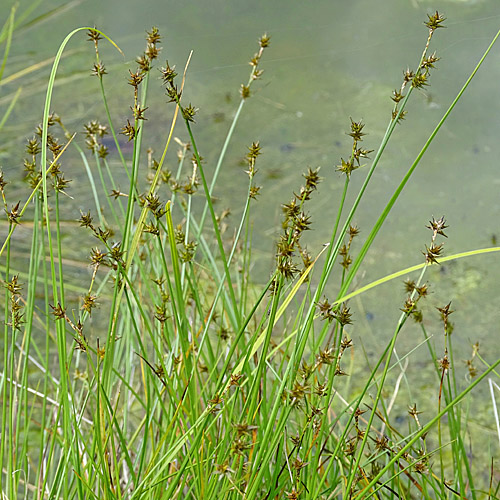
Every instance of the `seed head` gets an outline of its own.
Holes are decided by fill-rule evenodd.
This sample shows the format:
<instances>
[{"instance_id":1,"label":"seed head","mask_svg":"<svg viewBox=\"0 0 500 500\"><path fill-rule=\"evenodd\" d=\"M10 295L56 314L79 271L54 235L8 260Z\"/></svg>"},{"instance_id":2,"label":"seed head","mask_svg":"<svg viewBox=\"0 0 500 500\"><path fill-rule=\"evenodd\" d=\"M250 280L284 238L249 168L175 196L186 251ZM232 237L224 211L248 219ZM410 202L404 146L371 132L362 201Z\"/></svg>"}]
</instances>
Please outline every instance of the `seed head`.
<instances>
[{"instance_id":1,"label":"seed head","mask_svg":"<svg viewBox=\"0 0 500 500\"><path fill-rule=\"evenodd\" d=\"M173 85L174 78L178 75L175 71L175 66L170 67L168 61L166 61L166 66L159 71L163 74L162 75L163 83L166 84Z\"/></svg>"},{"instance_id":2,"label":"seed head","mask_svg":"<svg viewBox=\"0 0 500 500\"><path fill-rule=\"evenodd\" d=\"M253 142L249 148L248 146L249 153L247 153L246 157L248 161L248 162L255 161L257 157L261 154L261 147L259 141Z\"/></svg>"},{"instance_id":3,"label":"seed head","mask_svg":"<svg viewBox=\"0 0 500 500\"><path fill-rule=\"evenodd\" d=\"M446 225L446 221L443 215L442 217L437 220L435 220L433 216L431 221L429 221L429 226L426 226L427 228L432 230L433 232L433 237L434 237L438 234L442 236L447 237L447 236L444 232L444 231L448 226Z\"/></svg>"},{"instance_id":4,"label":"seed head","mask_svg":"<svg viewBox=\"0 0 500 500\"><path fill-rule=\"evenodd\" d=\"M397 90L394 90L391 98L395 103L399 103L404 97L404 96L401 92L396 89Z\"/></svg>"},{"instance_id":5,"label":"seed head","mask_svg":"<svg viewBox=\"0 0 500 500\"><path fill-rule=\"evenodd\" d=\"M351 173L358 168L360 167L355 165L354 164L353 160L350 160L346 162L342 157L341 159L341 165L337 166L337 171L339 171L343 173L348 177L346 178L350 178Z\"/></svg>"},{"instance_id":6,"label":"seed head","mask_svg":"<svg viewBox=\"0 0 500 500\"><path fill-rule=\"evenodd\" d=\"M11 280L10 282L5 282L5 288L13 295L19 295L22 288L21 284L18 279L19 277L18 275L14 275Z\"/></svg>"},{"instance_id":7,"label":"seed head","mask_svg":"<svg viewBox=\"0 0 500 500\"><path fill-rule=\"evenodd\" d=\"M352 314L349 307L347 307L346 303L343 303L340 309L340 310L335 313L335 317L342 327L348 324L352 324Z\"/></svg>"},{"instance_id":8,"label":"seed head","mask_svg":"<svg viewBox=\"0 0 500 500\"><path fill-rule=\"evenodd\" d=\"M87 31L88 41L93 41L97 48L98 41L102 39L102 37L98 31L97 31L94 26L94 29L90 29Z\"/></svg>"},{"instance_id":9,"label":"seed head","mask_svg":"<svg viewBox=\"0 0 500 500\"><path fill-rule=\"evenodd\" d=\"M357 122L353 121L351 117L351 133L347 134L349 135L357 142L361 141L363 136L367 134L362 133L363 127L364 129L364 125L361 121Z\"/></svg>"},{"instance_id":10,"label":"seed head","mask_svg":"<svg viewBox=\"0 0 500 500\"><path fill-rule=\"evenodd\" d=\"M435 68L434 63L436 63L440 58L436 56L436 55L435 51L434 53L430 55L426 58L423 61L421 65L421 69L423 69L427 72L430 68L431 69Z\"/></svg>"},{"instance_id":11,"label":"seed head","mask_svg":"<svg viewBox=\"0 0 500 500\"><path fill-rule=\"evenodd\" d=\"M129 141L133 140L136 136L137 132L136 128L131 124L129 119L127 119L127 124L123 127L122 128L121 134L122 134L128 137L128 141Z\"/></svg>"},{"instance_id":12,"label":"seed head","mask_svg":"<svg viewBox=\"0 0 500 500\"><path fill-rule=\"evenodd\" d=\"M437 244L432 243L430 247L426 247L426 252L422 252L425 256L427 265L428 264L430 264L434 263L439 264L437 258L440 257L443 248L443 244L435 245Z\"/></svg>"},{"instance_id":13,"label":"seed head","mask_svg":"<svg viewBox=\"0 0 500 500\"><path fill-rule=\"evenodd\" d=\"M182 115L186 121L190 122L195 123L194 118L194 117L198 111L198 109L191 105L191 102L189 105L184 108L182 108Z\"/></svg>"},{"instance_id":14,"label":"seed head","mask_svg":"<svg viewBox=\"0 0 500 500\"><path fill-rule=\"evenodd\" d=\"M241 83L240 90L240 94L242 98L243 99L247 99L249 96L250 98L250 87L246 85L242 84Z\"/></svg>"},{"instance_id":15,"label":"seed head","mask_svg":"<svg viewBox=\"0 0 500 500\"><path fill-rule=\"evenodd\" d=\"M88 211L86 215L82 212L81 211L81 216L79 220L80 224L80 226L84 227L88 227L92 229L93 229L92 222L92 218L90 214L90 211Z\"/></svg>"},{"instance_id":16,"label":"seed head","mask_svg":"<svg viewBox=\"0 0 500 500\"><path fill-rule=\"evenodd\" d=\"M445 27L441 24L447 19L445 17L439 14L437 9L433 15L427 15L428 19L424 24L428 27L431 32L432 32L439 28Z\"/></svg>"},{"instance_id":17,"label":"seed head","mask_svg":"<svg viewBox=\"0 0 500 500\"><path fill-rule=\"evenodd\" d=\"M33 137L33 138L28 140L28 142L26 146L26 152L31 155L35 156L41 152L41 148L40 144L36 138L37 137Z\"/></svg>"},{"instance_id":18,"label":"seed head","mask_svg":"<svg viewBox=\"0 0 500 500\"><path fill-rule=\"evenodd\" d=\"M151 59L145 52L144 54L136 58L136 62L137 62L139 68L138 71L139 74L143 75L149 71L150 71L151 67ZM155 51L157 56L158 50L154 46L153 49Z\"/></svg>"},{"instance_id":19,"label":"seed head","mask_svg":"<svg viewBox=\"0 0 500 500\"><path fill-rule=\"evenodd\" d=\"M102 77L103 75L107 74L107 72L105 66L102 62L98 61L100 62L94 63L93 67L91 71L92 76Z\"/></svg>"},{"instance_id":20,"label":"seed head","mask_svg":"<svg viewBox=\"0 0 500 500\"><path fill-rule=\"evenodd\" d=\"M260 37L259 42L260 47L264 49L265 48L269 47L270 43L270 39L271 37L266 33Z\"/></svg>"},{"instance_id":21,"label":"seed head","mask_svg":"<svg viewBox=\"0 0 500 500\"><path fill-rule=\"evenodd\" d=\"M83 299L83 303L81 309L87 312L91 315L92 309L98 305L96 301L97 297L97 296L90 293L87 293Z\"/></svg>"},{"instance_id":22,"label":"seed head","mask_svg":"<svg viewBox=\"0 0 500 500\"><path fill-rule=\"evenodd\" d=\"M252 186L249 191L249 198L253 199L257 199L257 196L261 194L260 193L261 186Z\"/></svg>"},{"instance_id":23,"label":"seed head","mask_svg":"<svg viewBox=\"0 0 500 500\"><path fill-rule=\"evenodd\" d=\"M451 364L448 357L447 350L445 351L445 355L439 360L438 361L439 368L444 372L448 371L450 369L451 365Z\"/></svg>"},{"instance_id":24,"label":"seed head","mask_svg":"<svg viewBox=\"0 0 500 500\"><path fill-rule=\"evenodd\" d=\"M317 188L317 186L321 181L321 179L319 175L319 171L320 167L316 168L318 169L313 170L310 168L308 168L308 172L303 174L303 176L306 180L306 187L313 190Z\"/></svg>"},{"instance_id":25,"label":"seed head","mask_svg":"<svg viewBox=\"0 0 500 500\"><path fill-rule=\"evenodd\" d=\"M130 85L137 89L137 88L143 80L144 79L144 75L141 71L137 70L134 74L129 69L130 77L128 80L129 85Z\"/></svg>"},{"instance_id":26,"label":"seed head","mask_svg":"<svg viewBox=\"0 0 500 500\"><path fill-rule=\"evenodd\" d=\"M423 88L423 87L428 85L427 80L428 82L428 74L426 73L420 73L416 75L415 75L413 79L412 80L412 87L417 88Z\"/></svg>"},{"instance_id":27,"label":"seed head","mask_svg":"<svg viewBox=\"0 0 500 500\"><path fill-rule=\"evenodd\" d=\"M16 205L12 206L10 212L5 209L7 215L10 223L13 224L19 224L18 220L21 216L21 211L19 210L20 200Z\"/></svg>"},{"instance_id":28,"label":"seed head","mask_svg":"<svg viewBox=\"0 0 500 500\"><path fill-rule=\"evenodd\" d=\"M150 44L155 45L160 42L161 38L158 28L155 26L151 27L151 31L147 31L147 43Z\"/></svg>"},{"instance_id":29,"label":"seed head","mask_svg":"<svg viewBox=\"0 0 500 500\"><path fill-rule=\"evenodd\" d=\"M50 306L52 309L53 314L56 318L57 319L63 319L66 317L65 310L61 305L59 302L57 306L54 306L50 305Z\"/></svg>"}]
</instances>

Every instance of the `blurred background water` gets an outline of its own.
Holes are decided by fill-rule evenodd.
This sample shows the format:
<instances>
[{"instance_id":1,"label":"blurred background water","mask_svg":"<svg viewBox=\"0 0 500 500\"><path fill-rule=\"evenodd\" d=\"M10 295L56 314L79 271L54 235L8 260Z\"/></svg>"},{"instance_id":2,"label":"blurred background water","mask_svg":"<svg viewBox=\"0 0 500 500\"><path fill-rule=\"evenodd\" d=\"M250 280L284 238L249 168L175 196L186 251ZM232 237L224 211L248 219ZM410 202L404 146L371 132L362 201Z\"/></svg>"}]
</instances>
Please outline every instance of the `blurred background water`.
<instances>
[{"instance_id":1,"label":"blurred background water","mask_svg":"<svg viewBox=\"0 0 500 500\"><path fill-rule=\"evenodd\" d=\"M262 195L254 206L255 281L265 282L273 262L273 250L281 218L280 203L286 203L301 184L303 170L320 166L323 182L310 208L313 225L308 237L309 249L314 255L329 238L344 181L335 166L350 154L349 118L366 123L363 147L376 150L388 123L392 107L391 92L401 84L403 69L417 65L428 35L423 22L437 9L447 17L446 28L436 32L431 48L441 58L431 76L430 87L413 93L406 120L397 128L354 220L365 236L446 109L461 88L500 26L498 0L469 1L383 0L292 2L287 0L263 1L178 1L80 0L70 2L44 0L31 15L32 19L58 8L54 15L16 33L0 93L0 110L4 110L20 85L22 95L1 137L0 164L10 182L11 203L26 198L21 183L25 141L41 118L50 64L8 83L17 71L53 57L65 35L78 26L96 26L115 40L125 53L125 59L103 40L100 45L101 55L109 74L104 77L113 116L120 128L131 114L132 91L127 82L128 71L144 48L145 31L154 25L161 29L163 50L159 59L183 68L190 51L194 50L183 97L200 109L194 130L210 176L238 102L240 84L248 80L250 58L257 50L257 38L266 31L273 38L262 60L263 76L246 105L227 156L217 189L218 207L232 208L235 225L246 195L247 179L240 162L252 141L260 141L263 154L259 159L257 183L263 185ZM431 235L425 227L431 217L445 216L449 224L446 254L490 246L500 232L500 171L496 151L500 129L500 45L494 49L422 161L369 252L355 287L422 261L424 246ZM433 292L429 300L428 330L440 340L441 328L435 307L453 301L459 359L469 356L472 343L480 341L492 355L500 355L498 344L498 256L494 254L431 269L427 275ZM83 33L73 38L61 63L52 106L70 130L82 130L83 123L104 116L97 80L89 76L95 52ZM350 303L357 320L351 334L362 341L369 358L391 335L405 297L401 282L366 294ZM159 81L152 77L145 144L160 152L173 113ZM81 161L75 153L67 152L64 168L67 178L73 179L66 215L72 228L80 210L95 210ZM67 258L87 269L73 230L65 248ZM421 341L418 330L411 327L401 341L401 350L408 350ZM353 173L349 199L353 200L367 169ZM12 1L3 0L0 9L1 21L7 18ZM19 245L31 233L27 224L16 235ZM178 127L175 135L186 141L185 129ZM84 145L82 133L75 140ZM174 166L175 154L168 161Z\"/></svg>"}]
</instances>

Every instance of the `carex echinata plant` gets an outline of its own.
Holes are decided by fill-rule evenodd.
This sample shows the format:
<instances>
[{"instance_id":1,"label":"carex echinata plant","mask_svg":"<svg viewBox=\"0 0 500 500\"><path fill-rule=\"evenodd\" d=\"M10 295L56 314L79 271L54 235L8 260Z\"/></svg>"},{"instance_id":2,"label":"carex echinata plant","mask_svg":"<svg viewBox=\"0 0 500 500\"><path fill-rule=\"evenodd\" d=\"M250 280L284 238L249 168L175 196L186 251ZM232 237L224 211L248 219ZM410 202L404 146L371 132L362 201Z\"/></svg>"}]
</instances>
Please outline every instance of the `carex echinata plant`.
<instances>
[{"instance_id":1,"label":"carex echinata plant","mask_svg":"<svg viewBox=\"0 0 500 500\"><path fill-rule=\"evenodd\" d=\"M101 43L117 44L95 27L77 28L63 41L51 72L42 121L27 140L23 159L27 194L25 201L12 200L7 178L0 173L0 186L7 230L1 247L3 291L4 337L0 379L0 489L4 498L206 499L449 498L497 498L500 481L493 464L470 460L469 415L460 404L484 378L497 376L498 359L481 355L477 343L467 364L468 384L458 381L453 348L452 303L436 304L435 321L425 321L424 303L431 301L427 269L453 259L500 250L494 247L446 257L444 241L448 224L444 216L429 216L430 241L422 243L422 262L358 289L352 289L369 248L427 149L490 50L493 42L397 187L373 227L359 227L355 218L361 198L370 196L369 183L396 128L404 121L411 126L406 106L414 91L428 85L439 58L431 49L432 39L446 19L437 11L426 19L427 37L418 65L404 71L402 83L392 93L386 132L378 148L369 142L369 124L346 116L347 133L353 141L349 151L321 168L307 168L301 185L281 202L282 219L269 276L255 276L253 269L254 207L266 186L260 186L259 170L265 167L265 148L255 139L241 154L248 183L237 223L214 203L218 180L234 130L263 73L261 62L272 42L268 34L261 36L225 140L214 165L203 158L204 144L197 140L197 117L204 111L189 101L189 59L183 68L166 59L158 27L147 32L145 49L128 71L129 101L122 123L115 122L109 102L108 74L100 52ZM101 114L74 131L50 108L58 65L69 39L85 30L94 50L91 73L102 100ZM405 277L398 320L383 342L382 353L374 362L366 360L351 336L357 318L350 299L396 277ZM63 214L72 191L71 181L64 176L66 150L77 152L88 178L86 207L73 216L89 272L78 283L70 276L65 259ZM432 415L399 392L399 383L409 383L406 365L413 352L398 353L398 339L410 321L418 325L432 361L435 403ZM333 222L329 241L315 247L305 236L315 223L310 207L322 193L324 176L342 178L343 190L329 218ZM151 92L165 95L164 141L156 155L149 120ZM29 267L19 267L13 233L28 220L31 225ZM406 405L408 417L403 425L393 419L393 405ZM0 35L0 42L12 39L14 12ZM365 176L358 193L348 197L353 176ZM430 338L436 324L444 340L440 344ZM0 72L2 79L10 42ZM120 170L109 159L117 157Z\"/></svg>"}]
</instances>

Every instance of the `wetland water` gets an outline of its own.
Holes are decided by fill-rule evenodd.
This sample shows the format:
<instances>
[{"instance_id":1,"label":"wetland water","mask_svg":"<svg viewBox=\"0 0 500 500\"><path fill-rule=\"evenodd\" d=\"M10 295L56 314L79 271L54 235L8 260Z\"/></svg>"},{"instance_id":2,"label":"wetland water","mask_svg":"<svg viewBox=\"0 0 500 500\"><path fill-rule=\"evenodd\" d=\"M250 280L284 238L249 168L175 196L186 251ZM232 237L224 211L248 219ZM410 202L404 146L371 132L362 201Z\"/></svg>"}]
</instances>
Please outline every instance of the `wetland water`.
<instances>
[{"instance_id":1,"label":"wetland water","mask_svg":"<svg viewBox=\"0 0 500 500\"><path fill-rule=\"evenodd\" d=\"M113 116L120 124L129 114L132 93L125 80L136 56L143 50L145 30L156 24L161 31L163 50L160 59L183 68L190 50L194 49L184 96L200 109L194 130L210 173L238 102L238 87L248 79L248 61L257 48L256 39L266 31L273 37L262 61L263 77L245 108L226 158L216 194L220 206L232 207L234 222L245 197L247 181L239 162L250 142L259 140L262 147L257 182L264 187L255 209L255 274L266 281L281 214L280 203L286 203L302 181L301 172L321 166L322 185L311 207L312 229L308 235L310 251L315 254L328 239L344 181L334 167L350 153L349 117L365 122L364 148L377 149L392 110L391 91L401 85L402 70L417 64L428 34L423 22L436 8L446 16L446 29L436 31L432 47L441 58L431 76L431 86L412 95L407 119L398 128L372 180L355 222L366 235L429 135L469 75L500 26L497 0L472 1L317 1L313 3L201 1L183 3L166 1L148 2L147 7L128 0L89 0L70 3L61 14L15 36L5 76L54 56L65 35L77 26L96 26L112 37L125 52L125 60L108 45L101 43L101 54L108 70L106 81ZM425 226L431 217L445 216L449 224L446 254L490 246L492 238L500 232L500 173L496 151L500 127L500 44L487 60L421 162L367 256L356 287L423 260L422 251L430 238ZM500 271L497 253L432 269L427 275L433 292L429 300L430 333L441 335L434 307L453 300L456 341L463 359L469 355L471 343L479 341L488 352L500 354L498 343L498 299ZM82 33L67 46L71 54L62 60L52 108L60 114L68 128L81 131L83 123L104 116L96 80L88 76L93 62L93 48ZM0 87L0 106L4 109L19 85L23 86L22 96L3 132L0 161L8 179L15 184L21 177L24 142L41 118L49 66ZM352 332L367 348L368 355L392 334L404 297L401 281L364 295L350 304L359 320ZM171 114L159 82L151 82L147 129L152 148L161 149ZM77 193L89 191L80 158L69 152L65 176L74 179L72 190ZM92 205L75 194L75 201L68 200L68 220L75 220ZM82 260L78 240L70 237L66 249L68 259ZM402 352L420 342L418 330L402 337ZM361 184L365 172L361 169L352 176L350 201ZM47 0L39 8L39 14L66 3ZM9 2L2 2L1 19L7 17ZM176 133L185 140L185 132L179 127ZM29 227L19 235L29 238Z\"/></svg>"}]
</instances>

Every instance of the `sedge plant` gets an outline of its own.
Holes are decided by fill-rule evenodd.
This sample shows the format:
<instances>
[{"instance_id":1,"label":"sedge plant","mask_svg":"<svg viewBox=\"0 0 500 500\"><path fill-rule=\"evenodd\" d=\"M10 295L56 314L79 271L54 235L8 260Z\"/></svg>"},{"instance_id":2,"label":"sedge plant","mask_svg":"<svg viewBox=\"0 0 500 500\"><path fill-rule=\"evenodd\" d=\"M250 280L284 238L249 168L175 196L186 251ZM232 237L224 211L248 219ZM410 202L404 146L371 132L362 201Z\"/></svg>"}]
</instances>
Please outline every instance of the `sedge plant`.
<instances>
[{"instance_id":1,"label":"sedge plant","mask_svg":"<svg viewBox=\"0 0 500 500\"><path fill-rule=\"evenodd\" d=\"M452 338L451 303L437 306L445 342L442 355L431 340L420 306L428 294L427 269L443 262L500 250L495 247L444 256L447 219L428 216L430 235L421 262L354 291L351 287L376 236L427 149L491 49L496 37L404 176L372 228L361 231L354 222L360 200L370 195L369 183L414 91L427 85L439 57L429 49L434 36L446 19L437 11L426 19L427 39L416 67L405 71L401 85L393 92L388 127L376 152L365 148L365 124L351 118L348 132L353 148L336 163L344 183L329 241L310 253L302 239L313 222L307 209L320 190L320 169L307 169L302 186L282 206L283 219L270 275L256 278L252 272L253 216L261 188L257 183L262 146L255 140L243 154L248 178L247 195L233 232L227 229L227 211L218 211L213 199L229 145L244 107L263 75L261 62L271 43L270 35L260 36L247 81L241 85L239 103L215 165L206 164L197 138L196 117L200 111L184 97L189 84L189 59L182 71L169 62L159 66L161 34L155 26L147 34L145 49L129 72L130 108L126 123L116 124L109 104L106 67L100 55L100 43L116 43L95 27L77 28L66 37L54 59L41 122L27 142L24 166L28 193L24 204L10 202L8 182L1 174L0 185L8 230L1 245L3 291L4 337L0 379L0 489L3 498L208 499L455 498L498 498L500 481L493 465L469 463L468 414L463 403L486 377L498 377L499 358L481 357L477 345L469 362L470 382L465 386L457 380ZM388 281L408 275L399 318L376 363L367 363L357 380L346 385L355 346L350 333L354 319L348 300ZM58 65L69 41L85 32L95 51L92 74L102 99L102 116L83 125L83 142L51 108ZM417 405L409 403L407 429L392 421L391 409L399 391L387 395L392 373L404 378L404 361L414 353L399 354L395 348L400 334L410 320L418 323L435 370L437 404L434 415L423 420ZM80 157L88 178L89 206L74 216L90 270L85 280L73 282L65 264L63 213L72 182L63 175L65 155L70 148ZM170 104L160 157L148 148L148 97L159 90L157 74ZM17 227L29 220L32 228L28 268L19 269L14 236ZM371 164L352 205L348 204L351 177L372 157ZM5 46L0 81L4 73L15 22L15 10L0 34ZM115 154L128 187L120 186L115 167L108 159ZM15 103L16 96L0 121L0 130ZM132 145L130 154L124 151L124 141ZM355 243L367 234L359 250Z\"/></svg>"}]
</instances>

